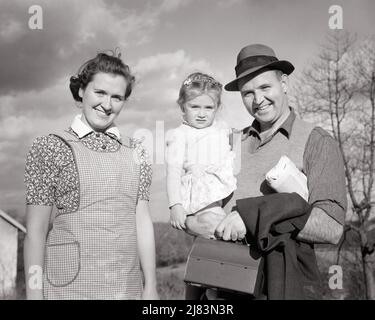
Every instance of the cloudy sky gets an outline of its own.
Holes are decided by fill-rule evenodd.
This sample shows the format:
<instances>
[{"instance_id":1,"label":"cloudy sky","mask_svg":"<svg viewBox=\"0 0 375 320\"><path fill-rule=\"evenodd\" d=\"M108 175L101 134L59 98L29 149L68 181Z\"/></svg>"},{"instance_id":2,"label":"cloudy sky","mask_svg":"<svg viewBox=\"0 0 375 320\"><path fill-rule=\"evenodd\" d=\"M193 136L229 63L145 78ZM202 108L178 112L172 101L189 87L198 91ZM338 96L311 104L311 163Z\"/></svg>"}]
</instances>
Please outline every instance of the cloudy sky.
<instances>
[{"instance_id":1,"label":"cloudy sky","mask_svg":"<svg viewBox=\"0 0 375 320\"><path fill-rule=\"evenodd\" d=\"M0 210L17 209L21 216L24 211L24 193L23 176L26 153L35 137L52 132L58 128L66 128L78 111L68 89L69 77L74 74L82 63L100 51L119 47L126 63L130 65L137 78L136 88L117 122L123 134L145 136L153 157L154 167L151 204L152 217L156 221L165 221L169 218L166 200L164 167L160 158L164 131L179 124L181 116L176 101L180 83L192 71L208 72L224 83L233 79L237 52L244 46L251 43L262 43L272 46L280 58L289 60L297 67L291 81L316 54L328 31L329 9L330 5L340 5L343 10L343 28L362 37L374 32L375 0L346 1L248 0L48 0L0 0ZM232 126L240 128L246 126L252 119L244 112L238 93L224 93L222 114ZM40 31L29 29L29 7L38 4L43 10L43 27Z\"/></svg>"}]
</instances>

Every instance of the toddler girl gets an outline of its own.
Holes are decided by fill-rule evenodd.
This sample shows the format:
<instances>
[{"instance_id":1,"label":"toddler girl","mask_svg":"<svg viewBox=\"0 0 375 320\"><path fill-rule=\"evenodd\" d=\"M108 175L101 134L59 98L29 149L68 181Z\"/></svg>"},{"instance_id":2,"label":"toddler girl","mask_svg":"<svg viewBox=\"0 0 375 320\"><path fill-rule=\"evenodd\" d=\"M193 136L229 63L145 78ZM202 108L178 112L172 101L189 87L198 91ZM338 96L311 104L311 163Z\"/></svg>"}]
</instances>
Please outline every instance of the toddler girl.
<instances>
[{"instance_id":1,"label":"toddler girl","mask_svg":"<svg viewBox=\"0 0 375 320\"><path fill-rule=\"evenodd\" d=\"M214 238L214 232L217 225L224 218L225 213L222 207L222 200L230 195L236 189L236 180L233 173L234 154L230 145L231 130L224 121L214 120L221 102L222 85L211 76L200 73L193 73L187 77L180 89L178 103L182 111L183 121L181 125L167 133L166 144L167 176L167 191L171 213L170 220L173 227L187 232L194 235L198 235L208 238Z\"/></svg>"}]
</instances>

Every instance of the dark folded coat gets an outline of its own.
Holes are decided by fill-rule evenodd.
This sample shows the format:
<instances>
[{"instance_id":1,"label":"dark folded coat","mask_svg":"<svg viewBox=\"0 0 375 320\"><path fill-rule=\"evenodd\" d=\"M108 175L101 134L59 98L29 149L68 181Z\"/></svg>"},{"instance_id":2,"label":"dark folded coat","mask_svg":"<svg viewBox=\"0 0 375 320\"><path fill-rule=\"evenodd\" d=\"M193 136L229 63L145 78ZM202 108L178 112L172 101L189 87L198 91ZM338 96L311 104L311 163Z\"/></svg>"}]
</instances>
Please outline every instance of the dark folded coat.
<instances>
[{"instance_id":1,"label":"dark folded coat","mask_svg":"<svg viewBox=\"0 0 375 320\"><path fill-rule=\"evenodd\" d=\"M296 236L306 223L311 211L310 205L296 193L277 193L263 196L237 200L237 209L247 228L247 239L250 243L254 243L264 256L264 266L262 272L262 279L259 290L269 299L320 299L320 277L313 245L296 240Z\"/></svg>"}]
</instances>

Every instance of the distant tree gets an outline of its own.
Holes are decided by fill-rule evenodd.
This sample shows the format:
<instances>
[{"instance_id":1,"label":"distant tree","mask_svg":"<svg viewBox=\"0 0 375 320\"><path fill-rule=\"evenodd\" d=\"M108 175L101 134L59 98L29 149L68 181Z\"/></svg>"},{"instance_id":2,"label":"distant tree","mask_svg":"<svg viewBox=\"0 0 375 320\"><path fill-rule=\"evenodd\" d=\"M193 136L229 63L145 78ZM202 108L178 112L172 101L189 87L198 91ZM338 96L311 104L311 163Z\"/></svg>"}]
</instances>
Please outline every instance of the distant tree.
<instances>
[{"instance_id":1,"label":"distant tree","mask_svg":"<svg viewBox=\"0 0 375 320\"><path fill-rule=\"evenodd\" d=\"M360 41L345 31L339 30L329 33L317 57L303 72L294 89L294 102L303 118L308 118L331 132L333 136L337 141L343 156L350 209L350 216L346 223L345 232L349 230L355 230L358 235L366 298L375 300L374 257L374 231L375 225L371 215L374 213L374 203L375 189L374 185L375 155L375 36ZM357 223L352 223L354 219Z\"/></svg>"}]
</instances>

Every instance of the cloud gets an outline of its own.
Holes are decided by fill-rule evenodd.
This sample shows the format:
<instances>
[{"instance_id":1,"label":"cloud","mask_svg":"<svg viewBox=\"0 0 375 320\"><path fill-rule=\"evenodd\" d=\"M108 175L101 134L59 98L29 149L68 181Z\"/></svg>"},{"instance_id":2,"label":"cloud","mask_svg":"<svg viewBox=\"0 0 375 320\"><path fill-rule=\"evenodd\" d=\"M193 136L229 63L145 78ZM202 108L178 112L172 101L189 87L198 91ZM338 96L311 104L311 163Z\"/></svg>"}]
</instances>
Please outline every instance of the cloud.
<instances>
[{"instance_id":1,"label":"cloud","mask_svg":"<svg viewBox=\"0 0 375 320\"><path fill-rule=\"evenodd\" d=\"M176 78L178 72L185 72L188 70L201 69L205 69L211 71L208 61L200 60L193 61L190 56L188 56L184 50L180 49L180 50L170 53L163 53L155 55L140 59L133 69L142 77L149 75L156 72L164 71L166 77L172 80Z\"/></svg>"},{"instance_id":2,"label":"cloud","mask_svg":"<svg viewBox=\"0 0 375 320\"><path fill-rule=\"evenodd\" d=\"M52 83L61 72L68 64L66 59L70 58L68 54L62 57L59 53L61 48L67 48L72 46L68 44L74 42L77 36L75 32L77 24L77 16L79 12L76 7L68 2L66 7L56 2L47 3L42 0L40 4L43 10L43 30L32 30L28 28L28 8L32 3L28 1L16 1L2 0L2 12L6 13L1 16L1 23L6 26L6 32L2 32L0 38L1 47L0 58L3 63L0 65L0 83L2 83L0 90L0 94L9 93L14 93L21 90L39 89Z\"/></svg>"},{"instance_id":3,"label":"cloud","mask_svg":"<svg viewBox=\"0 0 375 320\"><path fill-rule=\"evenodd\" d=\"M1 47L0 58L3 63L0 66L0 94L14 94L19 91L30 90L40 90L52 84L63 76L74 74L82 62L93 56L100 50L113 49L118 46L124 51L129 46L133 47L150 41L155 28L160 24L162 14L178 9L181 5L187 5L182 1L163 1L160 8L155 5L137 3L133 8L127 8L128 2L118 1L91 0L81 1L67 0L63 2L42 0L38 3L43 11L43 30L32 30L28 28L28 20L31 16L28 12L29 7L34 4L32 0L2 0L0 18L0 43Z\"/></svg>"},{"instance_id":4,"label":"cloud","mask_svg":"<svg viewBox=\"0 0 375 320\"><path fill-rule=\"evenodd\" d=\"M162 2L160 6L160 11L163 12L171 12L176 10L184 6L186 6L192 2L192 0L162 0Z\"/></svg>"},{"instance_id":5,"label":"cloud","mask_svg":"<svg viewBox=\"0 0 375 320\"><path fill-rule=\"evenodd\" d=\"M0 118L6 118L12 116L18 116L22 115L31 119L42 118L46 117L47 118L56 119L56 117L67 113L76 111L74 101L69 90L69 83L67 77L57 80L49 87L39 90L20 91L15 94L11 94L0 96Z\"/></svg>"},{"instance_id":6,"label":"cloud","mask_svg":"<svg viewBox=\"0 0 375 320\"><path fill-rule=\"evenodd\" d=\"M169 106L174 105L177 99L180 86L185 77L192 72L198 71L214 74L209 62L203 59L194 59L183 50L182 49L169 53L161 53L140 59L133 69L136 75L139 80L135 89L134 98L150 102L149 108L155 109L159 105L164 109Z\"/></svg>"},{"instance_id":7,"label":"cloud","mask_svg":"<svg viewBox=\"0 0 375 320\"><path fill-rule=\"evenodd\" d=\"M222 1L218 1L218 5L219 7L227 9L235 5L237 5L243 2L243 0L220 0Z\"/></svg>"},{"instance_id":8,"label":"cloud","mask_svg":"<svg viewBox=\"0 0 375 320\"><path fill-rule=\"evenodd\" d=\"M0 135L3 139L7 140L16 139L21 136L29 134L32 130L32 123L30 119L23 116L11 116L6 118L2 121L0 121Z\"/></svg>"},{"instance_id":9,"label":"cloud","mask_svg":"<svg viewBox=\"0 0 375 320\"><path fill-rule=\"evenodd\" d=\"M6 151L11 145L11 142L9 141L0 141L0 165L6 161L7 159L8 161L8 155Z\"/></svg>"},{"instance_id":10,"label":"cloud","mask_svg":"<svg viewBox=\"0 0 375 320\"><path fill-rule=\"evenodd\" d=\"M24 32L24 31L20 22L18 21L6 20L8 21L3 21L0 25L1 30L0 33L0 39L1 39L6 43L18 38L21 37Z\"/></svg>"}]
</instances>

